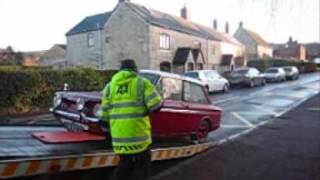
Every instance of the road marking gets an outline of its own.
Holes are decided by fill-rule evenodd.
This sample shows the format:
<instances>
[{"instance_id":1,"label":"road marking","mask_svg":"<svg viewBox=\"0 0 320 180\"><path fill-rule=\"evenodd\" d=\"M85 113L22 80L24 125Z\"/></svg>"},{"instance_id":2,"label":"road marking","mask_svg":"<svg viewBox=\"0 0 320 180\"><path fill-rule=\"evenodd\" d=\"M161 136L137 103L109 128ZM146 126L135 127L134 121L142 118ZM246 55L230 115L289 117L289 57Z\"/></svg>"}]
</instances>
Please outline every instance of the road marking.
<instances>
[{"instance_id":1,"label":"road marking","mask_svg":"<svg viewBox=\"0 0 320 180\"><path fill-rule=\"evenodd\" d=\"M308 108L308 111L320 111L320 108L316 107L312 107L314 108Z\"/></svg>"},{"instance_id":2,"label":"road marking","mask_svg":"<svg viewBox=\"0 0 320 180\"><path fill-rule=\"evenodd\" d=\"M238 96L231 96L230 98L222 99L223 100L214 101L214 97L213 100L213 104L218 104L233 100L241 98Z\"/></svg>"},{"instance_id":3,"label":"road marking","mask_svg":"<svg viewBox=\"0 0 320 180\"><path fill-rule=\"evenodd\" d=\"M248 128L248 126L240 125L227 124L223 124L219 126L222 128Z\"/></svg>"},{"instance_id":4,"label":"road marking","mask_svg":"<svg viewBox=\"0 0 320 180\"><path fill-rule=\"evenodd\" d=\"M241 116L236 112L232 112L231 114L244 123L250 127L255 127L253 124L243 117Z\"/></svg>"},{"instance_id":5,"label":"road marking","mask_svg":"<svg viewBox=\"0 0 320 180\"><path fill-rule=\"evenodd\" d=\"M278 116L278 113L274 111L261 106L253 106L256 108L260 110L269 114L271 114L275 116Z\"/></svg>"}]
</instances>

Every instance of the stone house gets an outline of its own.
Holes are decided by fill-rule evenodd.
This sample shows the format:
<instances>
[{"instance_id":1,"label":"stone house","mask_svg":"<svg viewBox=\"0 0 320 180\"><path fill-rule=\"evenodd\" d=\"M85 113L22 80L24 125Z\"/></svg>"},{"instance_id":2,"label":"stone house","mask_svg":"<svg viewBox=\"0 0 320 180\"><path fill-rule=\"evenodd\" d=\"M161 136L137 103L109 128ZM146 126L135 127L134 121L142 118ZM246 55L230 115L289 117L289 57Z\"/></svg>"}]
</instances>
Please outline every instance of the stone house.
<instances>
[{"instance_id":1,"label":"stone house","mask_svg":"<svg viewBox=\"0 0 320 180\"><path fill-rule=\"evenodd\" d=\"M67 67L66 54L66 45L62 44L56 44L48 50L40 57L39 64L41 66L50 66L54 69L58 69L65 68Z\"/></svg>"},{"instance_id":2,"label":"stone house","mask_svg":"<svg viewBox=\"0 0 320 180\"><path fill-rule=\"evenodd\" d=\"M236 31L233 36L239 41L243 44L245 45L245 51L246 57L249 61L255 59L267 58L271 58L273 54L273 50L272 46L268 43L257 33L248 29L243 27L243 23L241 22L240 21L238 29Z\"/></svg>"},{"instance_id":3,"label":"stone house","mask_svg":"<svg viewBox=\"0 0 320 180\"><path fill-rule=\"evenodd\" d=\"M82 66L91 67L99 69L118 69L120 60L127 58L136 59L139 69L152 69L180 73L188 70L208 68L216 68L221 64L221 60L224 54L223 49L224 46L229 46L237 50L229 52L234 57L243 55L244 50L244 46L231 36L217 31L212 28L197 24L188 20L188 11L185 6L181 11L181 17L174 16L133 3L128 0L119 0L119 2L113 10L105 13L87 17L73 28L66 34L67 38L67 56L68 64L75 66Z\"/></svg>"},{"instance_id":4,"label":"stone house","mask_svg":"<svg viewBox=\"0 0 320 180\"><path fill-rule=\"evenodd\" d=\"M292 37L290 37L288 42L283 44L273 44L273 56L277 58L281 58L297 60L305 60L306 58L306 48L302 45L297 42L292 40Z\"/></svg>"}]
</instances>

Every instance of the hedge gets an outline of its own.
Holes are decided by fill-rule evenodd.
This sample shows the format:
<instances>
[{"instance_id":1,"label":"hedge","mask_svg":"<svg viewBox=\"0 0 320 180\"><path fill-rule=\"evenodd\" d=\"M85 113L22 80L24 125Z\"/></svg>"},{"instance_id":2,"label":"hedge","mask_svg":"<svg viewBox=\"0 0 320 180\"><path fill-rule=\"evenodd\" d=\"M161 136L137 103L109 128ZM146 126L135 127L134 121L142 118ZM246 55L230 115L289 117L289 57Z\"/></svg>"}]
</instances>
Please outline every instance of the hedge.
<instances>
[{"instance_id":1,"label":"hedge","mask_svg":"<svg viewBox=\"0 0 320 180\"><path fill-rule=\"evenodd\" d=\"M9 68L0 68L0 114L3 115L30 112L36 111L40 109L47 108L51 106L53 96L55 92L63 89L64 83L68 83L71 90L78 91L92 91L96 90L100 91L106 83L116 71L98 71L90 69L77 69L57 70L53 70L46 68L24 68L13 67Z\"/></svg>"},{"instance_id":2,"label":"hedge","mask_svg":"<svg viewBox=\"0 0 320 180\"><path fill-rule=\"evenodd\" d=\"M254 67L258 69L262 72L266 70L267 68L272 67L293 66L296 66L302 74L303 73L314 72L318 69L315 67L317 67L315 63L303 61L298 61L282 59L255 59L257 60L252 60L247 63L248 66L250 67Z\"/></svg>"}]
</instances>

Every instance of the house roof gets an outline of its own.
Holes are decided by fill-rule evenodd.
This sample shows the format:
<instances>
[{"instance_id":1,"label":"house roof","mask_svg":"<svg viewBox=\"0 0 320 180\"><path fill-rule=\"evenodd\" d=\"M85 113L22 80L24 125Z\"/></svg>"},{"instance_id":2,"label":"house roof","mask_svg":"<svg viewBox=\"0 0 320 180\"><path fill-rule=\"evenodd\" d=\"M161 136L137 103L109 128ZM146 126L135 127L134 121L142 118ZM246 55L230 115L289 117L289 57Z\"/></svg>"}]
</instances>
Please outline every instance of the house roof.
<instances>
[{"instance_id":1,"label":"house roof","mask_svg":"<svg viewBox=\"0 0 320 180\"><path fill-rule=\"evenodd\" d=\"M230 35L220 32L217 31L212 28L202 25L193 22L180 17L161 12L150 8L147 8L143 6L133 3L127 2L126 4L135 12L147 22L152 25L161 27L181 32L203 38L212 40L228 42L236 45L243 46L240 42Z\"/></svg>"},{"instance_id":2,"label":"house roof","mask_svg":"<svg viewBox=\"0 0 320 180\"><path fill-rule=\"evenodd\" d=\"M191 48L178 48L176 51L175 55L173 59L173 64L185 64L185 63L187 60L191 50Z\"/></svg>"},{"instance_id":3,"label":"house roof","mask_svg":"<svg viewBox=\"0 0 320 180\"><path fill-rule=\"evenodd\" d=\"M305 46L305 47L307 51L308 55L315 56L320 56L320 43L308 43L303 45Z\"/></svg>"},{"instance_id":4,"label":"house roof","mask_svg":"<svg viewBox=\"0 0 320 180\"><path fill-rule=\"evenodd\" d=\"M272 47L269 43L264 40L259 34L255 32L242 27L242 29L248 33L250 37L252 37L257 44L269 47Z\"/></svg>"},{"instance_id":5,"label":"house roof","mask_svg":"<svg viewBox=\"0 0 320 180\"><path fill-rule=\"evenodd\" d=\"M66 35L68 36L72 35L86 32L91 31L102 29L105 23L107 22L111 15L113 11L110 11L108 12L87 17L74 27L69 31L68 31Z\"/></svg>"},{"instance_id":6,"label":"house roof","mask_svg":"<svg viewBox=\"0 0 320 180\"><path fill-rule=\"evenodd\" d=\"M184 33L193 35L199 37L212 40L228 42L242 47L242 44L230 35L217 31L212 28L192 22L184 19L180 17L168 14L133 3L129 2L125 2L126 5L138 15L148 23L152 25L165 28ZM67 36L85 32L101 29L108 20L114 11L110 11L102 14L99 14L87 17L77 25L73 28L66 34Z\"/></svg>"},{"instance_id":7,"label":"house roof","mask_svg":"<svg viewBox=\"0 0 320 180\"><path fill-rule=\"evenodd\" d=\"M56 44L56 46L57 46L65 50L66 50L66 45L64 44Z\"/></svg>"}]
</instances>

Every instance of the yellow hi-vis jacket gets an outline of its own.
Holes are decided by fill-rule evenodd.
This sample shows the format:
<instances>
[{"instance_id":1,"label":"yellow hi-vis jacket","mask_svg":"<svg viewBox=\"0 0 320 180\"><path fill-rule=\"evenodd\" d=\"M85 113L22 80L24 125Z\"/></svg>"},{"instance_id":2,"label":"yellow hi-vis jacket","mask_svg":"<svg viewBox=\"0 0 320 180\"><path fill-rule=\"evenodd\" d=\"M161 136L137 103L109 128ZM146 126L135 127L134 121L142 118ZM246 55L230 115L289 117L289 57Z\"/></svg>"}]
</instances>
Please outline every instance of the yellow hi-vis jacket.
<instances>
[{"instance_id":1,"label":"yellow hi-vis jacket","mask_svg":"<svg viewBox=\"0 0 320 180\"><path fill-rule=\"evenodd\" d=\"M106 85L102 93L102 98L101 111L99 114L101 120L105 121L109 121L112 140L113 149L116 154L133 154L141 152L147 149L152 142L151 133L151 126L148 114L154 110L159 108L161 104L161 97L149 80L139 77L135 72L127 70L123 70L114 75L110 83Z\"/></svg>"}]
</instances>

